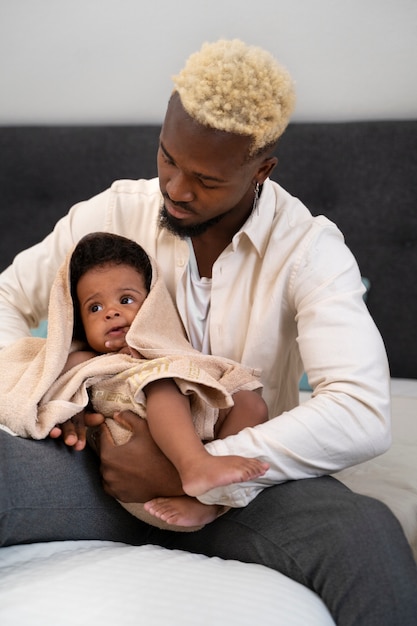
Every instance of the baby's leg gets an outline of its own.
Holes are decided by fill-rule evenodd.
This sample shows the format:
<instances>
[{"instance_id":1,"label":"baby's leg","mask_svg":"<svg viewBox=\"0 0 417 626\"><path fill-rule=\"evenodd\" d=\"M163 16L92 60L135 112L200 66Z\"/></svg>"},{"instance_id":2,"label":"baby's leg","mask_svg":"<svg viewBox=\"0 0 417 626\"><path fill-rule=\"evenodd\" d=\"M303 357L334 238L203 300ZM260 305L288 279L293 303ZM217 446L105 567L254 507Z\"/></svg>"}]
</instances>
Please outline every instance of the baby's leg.
<instances>
[{"instance_id":1,"label":"baby's leg","mask_svg":"<svg viewBox=\"0 0 417 626\"><path fill-rule=\"evenodd\" d=\"M199 462L203 463L194 469L189 464L187 474L182 477L184 491L189 495L198 496L215 487L239 482L243 482L257 478L265 473L270 465L257 459L237 456L209 456ZM215 429L215 438L222 438L235 434L247 426L255 426L268 420L268 412L266 404L260 395L253 391L242 390L233 395L234 407L225 411L221 411Z\"/></svg>"},{"instance_id":2,"label":"baby's leg","mask_svg":"<svg viewBox=\"0 0 417 626\"><path fill-rule=\"evenodd\" d=\"M243 390L233 394L234 406L227 410L220 411L220 415L215 427L215 438L223 438L237 433L246 427L252 427L265 422L268 420L268 411L266 403L258 393L253 391Z\"/></svg>"},{"instance_id":3,"label":"baby's leg","mask_svg":"<svg viewBox=\"0 0 417 626\"><path fill-rule=\"evenodd\" d=\"M145 508L148 512L162 520L171 524L188 527L208 524L213 521L224 512L224 507L217 505L207 505L194 498L186 496L166 498L155 498L145 503ZM235 434L247 426L255 426L264 422L268 419L268 411L266 405L261 396L252 391L239 391L232 397L235 403L232 408L220 412L220 416L215 429L216 437L220 438ZM236 458L241 471L242 457L215 457L221 460L219 467L224 471L225 465L229 463L230 458Z\"/></svg>"},{"instance_id":4,"label":"baby's leg","mask_svg":"<svg viewBox=\"0 0 417 626\"><path fill-rule=\"evenodd\" d=\"M147 398L147 417L150 431L156 443L177 469L180 476L184 492L190 496L198 496L216 487L239 482L245 482L256 478L264 474L269 466L265 463L257 459L234 456L213 456L208 453L199 438L194 428L188 398L183 395L171 379L156 381L148 385L145 390ZM245 398L238 395L238 408L241 404L242 413L245 403ZM253 413L253 400L251 406L247 413ZM233 421L239 424L238 413ZM255 394L257 404L261 399Z\"/></svg>"}]
</instances>

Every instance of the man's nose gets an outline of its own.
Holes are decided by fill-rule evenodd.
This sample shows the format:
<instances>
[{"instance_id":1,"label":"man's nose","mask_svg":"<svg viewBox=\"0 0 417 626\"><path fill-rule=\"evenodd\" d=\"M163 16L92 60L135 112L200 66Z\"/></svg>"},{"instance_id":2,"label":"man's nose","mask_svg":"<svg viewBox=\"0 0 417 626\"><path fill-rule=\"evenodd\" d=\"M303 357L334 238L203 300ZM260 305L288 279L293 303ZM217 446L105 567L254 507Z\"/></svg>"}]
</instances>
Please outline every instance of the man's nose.
<instances>
[{"instance_id":1,"label":"man's nose","mask_svg":"<svg viewBox=\"0 0 417 626\"><path fill-rule=\"evenodd\" d=\"M185 174L178 170L173 174L169 180L166 185L166 191L170 199L174 202L181 203L181 202L186 203L191 202L194 198L194 196L189 179Z\"/></svg>"}]
</instances>

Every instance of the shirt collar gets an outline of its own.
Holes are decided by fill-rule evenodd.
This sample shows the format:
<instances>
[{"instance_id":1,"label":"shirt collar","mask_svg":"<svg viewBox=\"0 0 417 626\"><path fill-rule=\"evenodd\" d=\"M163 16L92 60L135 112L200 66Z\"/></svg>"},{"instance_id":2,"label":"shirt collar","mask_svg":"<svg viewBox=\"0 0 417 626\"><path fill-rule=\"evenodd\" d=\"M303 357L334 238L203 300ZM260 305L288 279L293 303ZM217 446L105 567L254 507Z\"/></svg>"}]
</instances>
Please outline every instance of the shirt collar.
<instances>
[{"instance_id":1,"label":"shirt collar","mask_svg":"<svg viewBox=\"0 0 417 626\"><path fill-rule=\"evenodd\" d=\"M238 247L243 236L250 240L261 258L264 254L267 244L272 222L274 217L276 201L275 200L275 193L270 178L264 182L257 206L239 231L234 236L232 240L232 247L235 252Z\"/></svg>"}]
</instances>

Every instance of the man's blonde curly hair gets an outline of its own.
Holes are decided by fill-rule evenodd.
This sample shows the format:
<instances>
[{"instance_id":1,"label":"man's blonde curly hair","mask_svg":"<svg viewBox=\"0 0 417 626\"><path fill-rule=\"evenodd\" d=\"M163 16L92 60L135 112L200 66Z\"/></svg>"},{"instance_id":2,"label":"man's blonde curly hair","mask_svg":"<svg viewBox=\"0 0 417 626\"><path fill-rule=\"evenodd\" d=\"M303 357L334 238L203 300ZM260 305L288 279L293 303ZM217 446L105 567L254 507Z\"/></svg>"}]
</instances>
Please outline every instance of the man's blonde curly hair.
<instances>
[{"instance_id":1,"label":"man's blonde curly hair","mask_svg":"<svg viewBox=\"0 0 417 626\"><path fill-rule=\"evenodd\" d=\"M237 39L235 40L220 40L214 43L204 43L200 51L189 56L185 66L178 75L173 77L174 91L178 92L183 106L187 113L200 124L219 130L251 137L250 157L275 143L286 127L295 104L295 96L293 84L289 73L274 58L270 53L256 46L249 46Z\"/></svg>"}]
</instances>

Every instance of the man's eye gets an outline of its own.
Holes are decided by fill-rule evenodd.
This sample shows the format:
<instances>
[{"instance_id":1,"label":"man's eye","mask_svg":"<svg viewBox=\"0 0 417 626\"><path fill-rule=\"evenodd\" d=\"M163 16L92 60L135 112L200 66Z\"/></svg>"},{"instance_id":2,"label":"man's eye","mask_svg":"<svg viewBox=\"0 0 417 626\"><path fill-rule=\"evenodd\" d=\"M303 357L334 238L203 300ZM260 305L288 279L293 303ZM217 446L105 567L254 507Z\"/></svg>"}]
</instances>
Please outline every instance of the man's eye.
<instances>
[{"instance_id":1,"label":"man's eye","mask_svg":"<svg viewBox=\"0 0 417 626\"><path fill-rule=\"evenodd\" d=\"M200 179L200 183L203 188L208 189L215 189L217 185L209 184Z\"/></svg>"},{"instance_id":2,"label":"man's eye","mask_svg":"<svg viewBox=\"0 0 417 626\"><path fill-rule=\"evenodd\" d=\"M210 189L215 189L220 185L215 181L211 181L213 180L197 177L198 181L203 188Z\"/></svg>"},{"instance_id":3,"label":"man's eye","mask_svg":"<svg viewBox=\"0 0 417 626\"><path fill-rule=\"evenodd\" d=\"M173 165L173 162L171 158L166 155L163 151L163 150L160 149L160 154L162 158L163 161L168 165Z\"/></svg>"}]
</instances>

